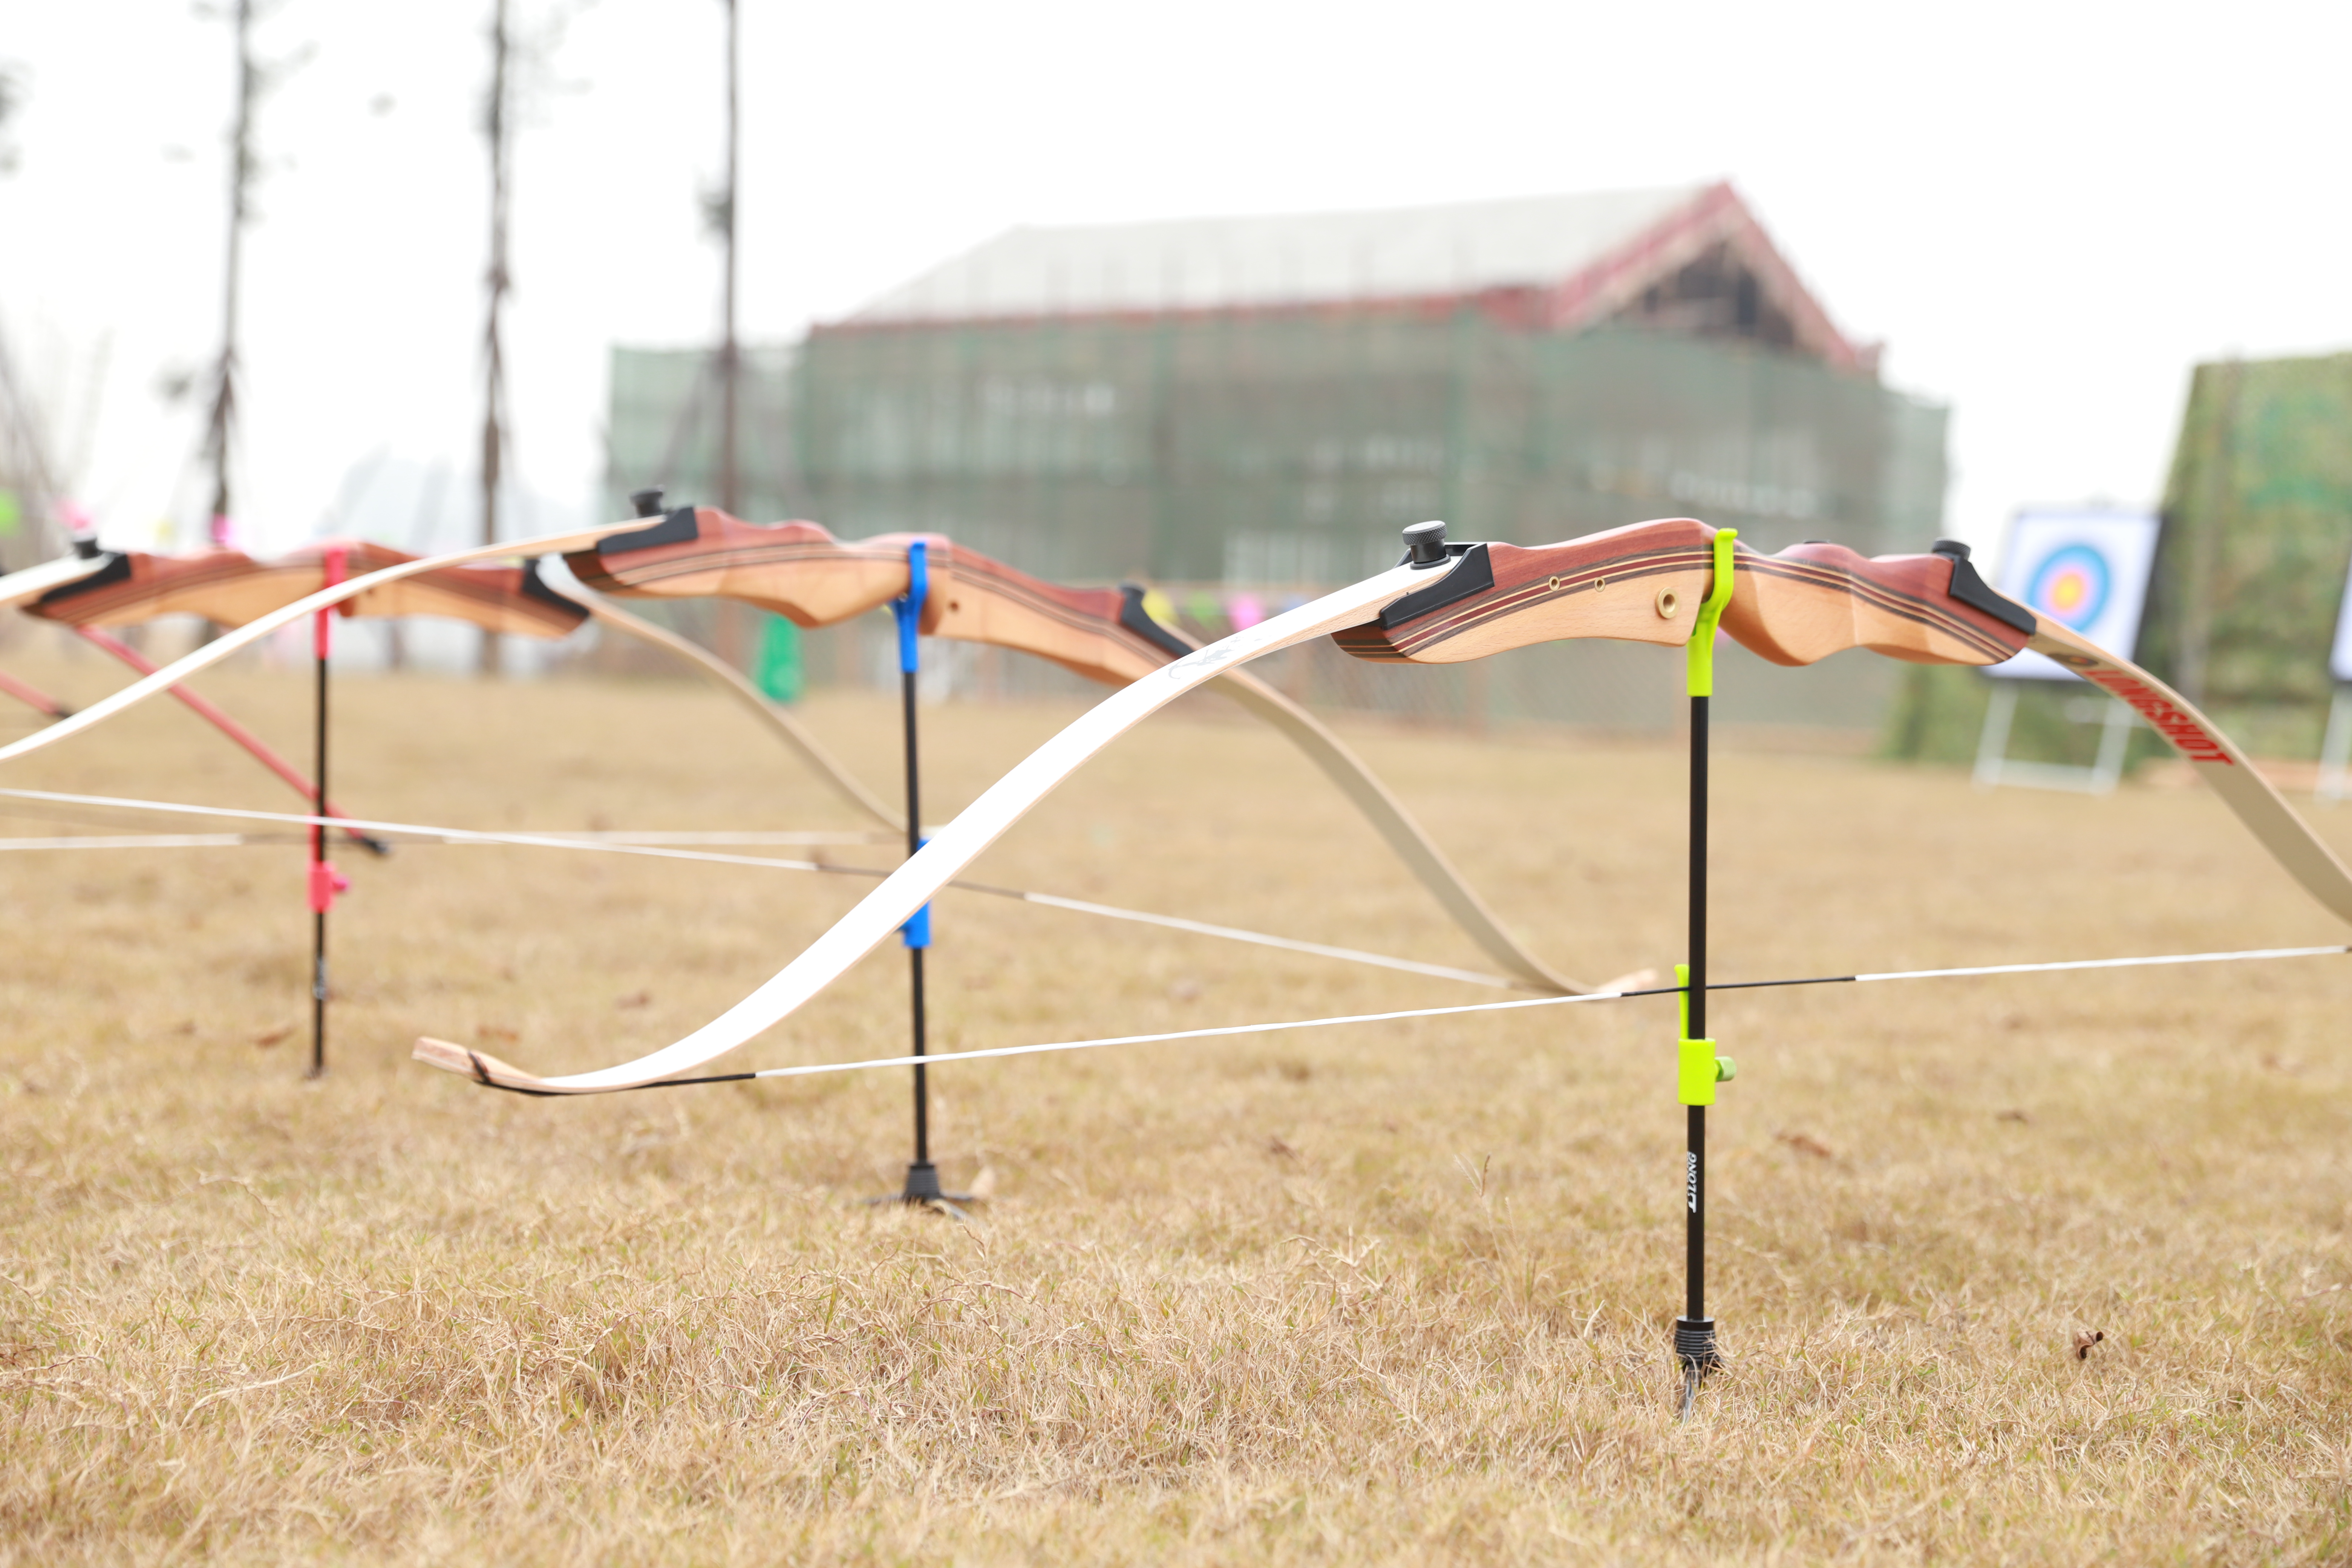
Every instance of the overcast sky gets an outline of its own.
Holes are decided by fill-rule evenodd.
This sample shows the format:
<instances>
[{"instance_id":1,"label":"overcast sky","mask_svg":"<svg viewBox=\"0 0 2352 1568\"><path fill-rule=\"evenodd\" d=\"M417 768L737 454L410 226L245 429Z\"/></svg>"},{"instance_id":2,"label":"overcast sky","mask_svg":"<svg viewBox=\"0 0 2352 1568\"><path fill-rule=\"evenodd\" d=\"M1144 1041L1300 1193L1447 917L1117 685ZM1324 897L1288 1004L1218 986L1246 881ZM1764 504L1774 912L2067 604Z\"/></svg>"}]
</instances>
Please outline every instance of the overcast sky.
<instances>
[{"instance_id":1,"label":"overcast sky","mask_svg":"<svg viewBox=\"0 0 2352 1568\"><path fill-rule=\"evenodd\" d=\"M996 0L988 5L745 0L745 331L778 339L835 316L1011 225L1398 205L1731 177L1850 336L1886 340L1889 381L1953 405L1951 527L1983 542L2019 503L2157 495L2193 363L2227 353L2315 353L2352 345L2344 62L2352 56L2352 6L1570 5L1195 0L1181 7ZM378 453L470 467L476 438L487 176L475 117L487 74L486 0L284 0L258 32L265 57L310 56L262 108L258 141L270 169L247 247L243 526L257 546L310 533L352 466ZM75 487L117 542L147 542L168 511L194 520L196 416L157 396L160 378L203 363L216 343L232 63L227 26L181 0L0 1L0 56L28 79L17 173L0 179L0 321L48 413ZM722 11L716 0L603 0L573 13L519 143L510 355L518 463L534 490L584 510L594 493L608 345L700 342L717 322L717 266L695 203L721 163ZM511 0L528 20L552 14L547 0Z\"/></svg>"}]
</instances>

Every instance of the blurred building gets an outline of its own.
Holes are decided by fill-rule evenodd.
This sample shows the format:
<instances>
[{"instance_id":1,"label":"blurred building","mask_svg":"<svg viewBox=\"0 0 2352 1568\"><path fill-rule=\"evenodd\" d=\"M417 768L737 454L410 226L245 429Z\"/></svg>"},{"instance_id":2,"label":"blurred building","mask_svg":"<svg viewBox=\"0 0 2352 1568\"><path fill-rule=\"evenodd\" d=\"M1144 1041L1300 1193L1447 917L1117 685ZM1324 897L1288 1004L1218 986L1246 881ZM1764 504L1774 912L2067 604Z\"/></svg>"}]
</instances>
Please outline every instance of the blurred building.
<instances>
[{"instance_id":1,"label":"blurred building","mask_svg":"<svg viewBox=\"0 0 2352 1568\"><path fill-rule=\"evenodd\" d=\"M1074 582L1129 577L1276 595L1338 584L1393 563L1402 524L1442 516L1458 537L1542 542L1652 517L1689 514L1731 527L1762 549L1827 538L1873 552L1926 547L1942 523L1947 410L1884 385L1874 349L1846 338L1729 185L1717 184L1387 211L1013 230L908 282L746 371L741 488L755 517L809 516L850 537L897 530L936 530L1041 575ZM711 355L614 351L612 497L661 481L679 499L715 497ZM1514 700L1483 677L1486 710L1646 723L1651 696Z\"/></svg>"}]
</instances>

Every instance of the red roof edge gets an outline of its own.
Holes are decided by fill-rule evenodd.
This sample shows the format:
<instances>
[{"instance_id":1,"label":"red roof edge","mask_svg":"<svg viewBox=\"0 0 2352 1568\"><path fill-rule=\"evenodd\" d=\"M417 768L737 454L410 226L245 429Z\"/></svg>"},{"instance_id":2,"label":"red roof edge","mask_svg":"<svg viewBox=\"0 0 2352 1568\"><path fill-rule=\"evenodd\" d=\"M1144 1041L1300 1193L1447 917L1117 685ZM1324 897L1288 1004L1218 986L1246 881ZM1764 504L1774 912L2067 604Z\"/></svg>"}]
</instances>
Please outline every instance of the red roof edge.
<instances>
[{"instance_id":1,"label":"red roof edge","mask_svg":"<svg viewBox=\"0 0 2352 1568\"><path fill-rule=\"evenodd\" d=\"M1505 285L1479 291L1241 305L1115 308L1088 310L841 321L811 324L811 338L926 331L951 326L1010 326L1045 321L1078 324L1144 324L1158 321L1347 317L1369 314L1440 319L1469 306L1508 326L1530 331L1572 331L1598 324L1717 243L1728 243L1758 278L1769 298L1793 323L1797 348L1842 371L1875 376L1881 344L1857 345L1841 332L1728 181L1710 186L1609 254L1555 285Z\"/></svg>"},{"instance_id":2,"label":"red roof edge","mask_svg":"<svg viewBox=\"0 0 2352 1568\"><path fill-rule=\"evenodd\" d=\"M1564 280L1554 291L1546 324L1554 330L1571 331L1599 322L1662 277L1670 274L1717 242L1728 242L1759 279L1772 302L1790 317L1801 347L1840 370L1874 372L1876 353L1860 349L1842 333L1727 180L1714 185L1616 250Z\"/></svg>"}]
</instances>

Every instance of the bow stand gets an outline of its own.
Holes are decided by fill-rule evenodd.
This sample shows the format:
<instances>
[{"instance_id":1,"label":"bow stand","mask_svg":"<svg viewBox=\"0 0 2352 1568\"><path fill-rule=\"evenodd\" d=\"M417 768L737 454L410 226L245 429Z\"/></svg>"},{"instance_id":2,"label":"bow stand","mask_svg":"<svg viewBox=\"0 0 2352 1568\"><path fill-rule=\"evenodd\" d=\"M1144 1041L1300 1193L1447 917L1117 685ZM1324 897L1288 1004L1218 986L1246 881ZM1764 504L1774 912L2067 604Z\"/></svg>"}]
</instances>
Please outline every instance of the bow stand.
<instances>
[{"instance_id":1,"label":"bow stand","mask_svg":"<svg viewBox=\"0 0 2352 1568\"><path fill-rule=\"evenodd\" d=\"M1709 733L1714 646L1721 616L1732 595L1734 530L1717 531L1712 539L1712 580L1686 649L1690 736L1687 963L1675 967L1681 990L1677 1074L1678 1098L1686 1109L1685 1205L1686 1211L1686 1304L1675 1328L1675 1350L1685 1376L1682 1418L1691 1415L1704 1374L1721 1367L1714 1321L1704 1312L1706 1108L1715 1101L1717 1083L1734 1078L1736 1063L1716 1054L1716 1041L1706 1037L1706 909L1709 803Z\"/></svg>"},{"instance_id":2,"label":"bow stand","mask_svg":"<svg viewBox=\"0 0 2352 1568\"><path fill-rule=\"evenodd\" d=\"M313 820L309 830L308 903L312 914L312 1051L307 1077L315 1079L324 1076L329 974L327 952L327 917L338 894L348 889L349 882L326 858L326 829L322 819L330 815L328 797L328 729L332 608L322 608L314 615L314 731ZM324 553L323 586L333 587L343 580L347 555L341 548L329 547Z\"/></svg>"},{"instance_id":3,"label":"bow stand","mask_svg":"<svg viewBox=\"0 0 2352 1568\"><path fill-rule=\"evenodd\" d=\"M927 841L921 830L917 694L919 658L919 632L929 588L928 544L919 539L908 545L908 591L889 604L896 624L901 689L908 857L914 858ZM868 1202L898 1202L959 1214L957 1206L975 1201L968 1194L944 1193L929 1154L927 1068L919 1059L912 1067L913 1152L901 1193ZM909 958L911 1034L911 1056L920 1058L928 1055L924 953L930 943L930 905L927 902L905 921L899 931Z\"/></svg>"}]
</instances>

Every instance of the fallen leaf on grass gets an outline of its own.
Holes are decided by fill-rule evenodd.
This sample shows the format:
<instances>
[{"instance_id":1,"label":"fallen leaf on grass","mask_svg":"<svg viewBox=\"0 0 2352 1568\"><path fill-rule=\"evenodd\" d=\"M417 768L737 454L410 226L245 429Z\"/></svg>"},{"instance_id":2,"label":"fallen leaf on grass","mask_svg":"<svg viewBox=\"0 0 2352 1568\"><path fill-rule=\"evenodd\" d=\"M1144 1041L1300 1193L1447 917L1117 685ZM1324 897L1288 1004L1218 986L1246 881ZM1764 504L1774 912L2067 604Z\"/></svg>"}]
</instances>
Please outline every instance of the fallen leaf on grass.
<instances>
[{"instance_id":1,"label":"fallen leaf on grass","mask_svg":"<svg viewBox=\"0 0 2352 1568\"><path fill-rule=\"evenodd\" d=\"M616 998L614 1005L616 1008L625 1010L641 1008L649 1005L652 1000L650 993L646 991L640 991Z\"/></svg>"},{"instance_id":2,"label":"fallen leaf on grass","mask_svg":"<svg viewBox=\"0 0 2352 1568\"><path fill-rule=\"evenodd\" d=\"M970 1196L976 1199L983 1199L992 1196L996 1189L997 1176L992 1167L983 1166L972 1179L967 1189Z\"/></svg>"},{"instance_id":3,"label":"fallen leaf on grass","mask_svg":"<svg viewBox=\"0 0 2352 1568\"><path fill-rule=\"evenodd\" d=\"M1804 1132L1784 1132L1774 1134L1778 1140L1796 1151L1820 1159L1830 1160L1835 1157L1832 1150L1824 1143Z\"/></svg>"},{"instance_id":4,"label":"fallen leaf on grass","mask_svg":"<svg viewBox=\"0 0 2352 1568\"><path fill-rule=\"evenodd\" d=\"M2022 1109L2009 1109L1997 1113L1996 1121L2019 1123L2030 1123L2032 1117Z\"/></svg>"},{"instance_id":5,"label":"fallen leaf on grass","mask_svg":"<svg viewBox=\"0 0 2352 1568\"><path fill-rule=\"evenodd\" d=\"M292 1026L282 1026L254 1036L252 1041L254 1046L260 1048L268 1048L281 1043L293 1034Z\"/></svg>"},{"instance_id":6,"label":"fallen leaf on grass","mask_svg":"<svg viewBox=\"0 0 2352 1568\"><path fill-rule=\"evenodd\" d=\"M2074 1338L2074 1351L2077 1360L2087 1360L2093 1348L2104 1341L2104 1331L2092 1331L2087 1332L2077 1332Z\"/></svg>"},{"instance_id":7,"label":"fallen leaf on grass","mask_svg":"<svg viewBox=\"0 0 2352 1568\"><path fill-rule=\"evenodd\" d=\"M1270 1156L1281 1159L1297 1159L1300 1152L1278 1135L1271 1135L1266 1142L1265 1151Z\"/></svg>"},{"instance_id":8,"label":"fallen leaf on grass","mask_svg":"<svg viewBox=\"0 0 2352 1568\"><path fill-rule=\"evenodd\" d=\"M506 1026L484 1024L478 1026L478 1032L483 1037L509 1043L519 1042L520 1035L517 1029Z\"/></svg>"}]
</instances>

